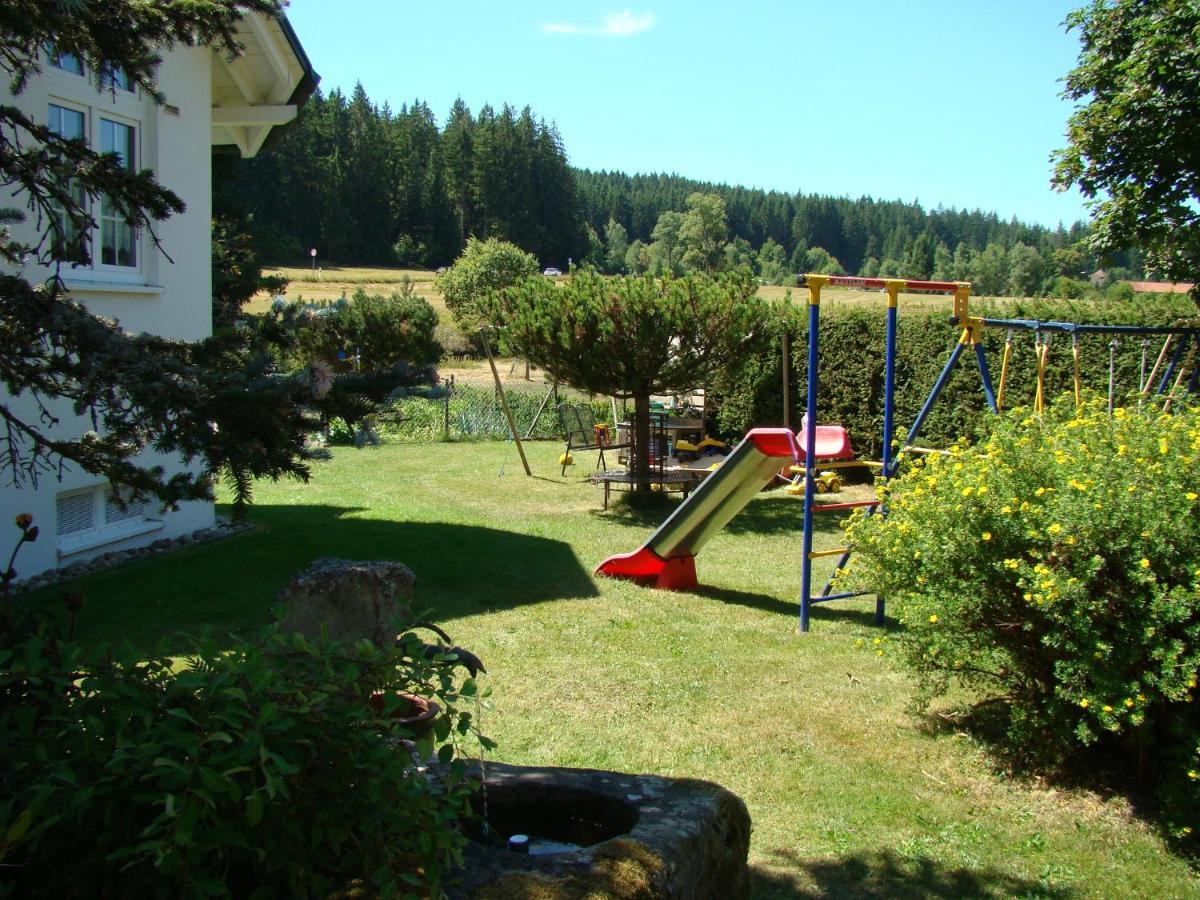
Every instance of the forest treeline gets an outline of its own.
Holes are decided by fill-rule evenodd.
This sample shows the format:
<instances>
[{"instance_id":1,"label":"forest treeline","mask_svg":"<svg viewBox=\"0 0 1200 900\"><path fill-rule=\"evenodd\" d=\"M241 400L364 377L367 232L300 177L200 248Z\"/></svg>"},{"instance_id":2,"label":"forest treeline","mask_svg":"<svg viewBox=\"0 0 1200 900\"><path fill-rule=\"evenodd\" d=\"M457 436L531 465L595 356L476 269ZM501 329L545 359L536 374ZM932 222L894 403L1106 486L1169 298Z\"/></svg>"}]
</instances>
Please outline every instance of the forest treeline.
<instances>
[{"instance_id":1,"label":"forest treeline","mask_svg":"<svg viewBox=\"0 0 1200 900\"><path fill-rule=\"evenodd\" d=\"M373 103L360 84L348 97L339 91L313 96L273 150L248 161L224 156L216 161L216 210L223 215L244 216L262 258L275 263L306 261L311 248L323 260L345 265L394 265L429 268L451 264L470 237L500 237L535 255L544 267L587 263L609 273L749 267L765 281L785 283L802 271L974 281L980 294L1079 294L1090 272L1105 264L1114 278L1142 274L1137 256L1099 261L1082 248L1083 223L1047 228L979 210L925 209L917 202L824 196L704 183L674 175L633 175L572 169L560 133L528 109L484 107L474 114L459 99L442 124L421 100L396 110Z\"/></svg>"}]
</instances>

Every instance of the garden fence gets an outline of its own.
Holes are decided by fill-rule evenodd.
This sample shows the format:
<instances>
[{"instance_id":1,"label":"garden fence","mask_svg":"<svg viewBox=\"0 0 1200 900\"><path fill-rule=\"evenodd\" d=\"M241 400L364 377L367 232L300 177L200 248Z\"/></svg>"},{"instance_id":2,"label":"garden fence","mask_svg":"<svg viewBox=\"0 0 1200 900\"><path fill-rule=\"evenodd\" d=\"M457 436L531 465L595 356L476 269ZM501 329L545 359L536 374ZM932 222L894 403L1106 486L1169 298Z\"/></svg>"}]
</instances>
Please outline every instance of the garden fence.
<instances>
[{"instance_id":1,"label":"garden fence","mask_svg":"<svg viewBox=\"0 0 1200 900\"><path fill-rule=\"evenodd\" d=\"M435 387L411 389L390 401L356 433L331 431L330 440L335 443L431 443L455 441L509 440L510 432L495 386L459 384L452 378ZM568 395L564 387L555 391L549 383L505 384L504 393L521 438L537 440L563 440L556 405L562 399L579 400L574 394ZM610 403L605 397L592 400L598 422L612 422Z\"/></svg>"}]
</instances>

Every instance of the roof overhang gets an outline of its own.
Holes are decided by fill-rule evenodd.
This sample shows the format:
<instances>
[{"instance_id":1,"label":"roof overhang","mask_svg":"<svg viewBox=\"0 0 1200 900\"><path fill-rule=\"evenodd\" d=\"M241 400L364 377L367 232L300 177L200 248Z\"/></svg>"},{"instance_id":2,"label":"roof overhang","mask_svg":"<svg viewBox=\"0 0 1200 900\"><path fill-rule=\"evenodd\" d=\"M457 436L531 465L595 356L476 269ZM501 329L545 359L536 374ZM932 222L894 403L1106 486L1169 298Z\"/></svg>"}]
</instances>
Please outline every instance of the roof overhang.
<instances>
[{"instance_id":1,"label":"roof overhang","mask_svg":"<svg viewBox=\"0 0 1200 900\"><path fill-rule=\"evenodd\" d=\"M315 90L319 81L294 31L284 15L274 18L251 12L242 18L237 37L245 49L233 60L214 52L212 70L212 146L234 148L244 158L252 157L281 135L283 128L296 117L298 108Z\"/></svg>"}]
</instances>

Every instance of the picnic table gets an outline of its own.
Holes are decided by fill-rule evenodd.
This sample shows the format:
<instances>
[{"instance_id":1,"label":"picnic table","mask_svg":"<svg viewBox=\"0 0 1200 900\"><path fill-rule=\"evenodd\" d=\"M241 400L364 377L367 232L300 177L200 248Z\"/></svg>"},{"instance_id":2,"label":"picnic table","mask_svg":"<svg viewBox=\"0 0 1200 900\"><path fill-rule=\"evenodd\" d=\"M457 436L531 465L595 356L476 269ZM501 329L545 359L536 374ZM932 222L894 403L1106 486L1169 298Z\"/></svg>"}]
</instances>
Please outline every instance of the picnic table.
<instances>
[{"instance_id":1,"label":"picnic table","mask_svg":"<svg viewBox=\"0 0 1200 900\"><path fill-rule=\"evenodd\" d=\"M682 493L685 499L690 493L710 472L706 469L691 469L681 468L660 471L652 469L648 475L640 478L630 471L613 470L596 472L589 476L589 481L594 484L602 484L604 488L604 509L608 508L611 490L615 487L619 490L631 490L641 485L657 485L661 491Z\"/></svg>"}]
</instances>

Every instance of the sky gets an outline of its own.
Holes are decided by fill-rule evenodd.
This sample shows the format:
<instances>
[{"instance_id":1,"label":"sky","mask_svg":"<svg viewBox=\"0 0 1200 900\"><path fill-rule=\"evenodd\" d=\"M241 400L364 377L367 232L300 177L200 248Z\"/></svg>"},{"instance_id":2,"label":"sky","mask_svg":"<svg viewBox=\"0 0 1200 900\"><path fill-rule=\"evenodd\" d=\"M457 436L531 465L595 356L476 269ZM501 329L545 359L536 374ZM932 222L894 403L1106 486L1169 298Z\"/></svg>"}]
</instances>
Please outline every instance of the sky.
<instances>
[{"instance_id":1,"label":"sky","mask_svg":"<svg viewBox=\"0 0 1200 900\"><path fill-rule=\"evenodd\" d=\"M673 173L699 180L784 191L919 202L926 208L975 208L1049 226L1088 218L1079 193L1057 194L1050 186L1052 151L1063 146L1071 104L1061 98L1062 79L1077 61L1080 40L1060 23L1082 0L652 0L643 3L456 0L451 3L414 3L401 0L291 0L287 13L328 93L337 87L348 94L360 80L372 101L394 108L421 99L443 120L458 96L476 113L483 105L525 107L557 126L572 165L593 170Z\"/></svg>"}]
</instances>

